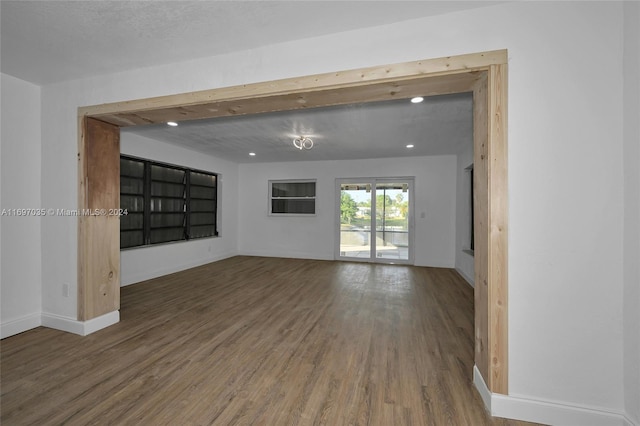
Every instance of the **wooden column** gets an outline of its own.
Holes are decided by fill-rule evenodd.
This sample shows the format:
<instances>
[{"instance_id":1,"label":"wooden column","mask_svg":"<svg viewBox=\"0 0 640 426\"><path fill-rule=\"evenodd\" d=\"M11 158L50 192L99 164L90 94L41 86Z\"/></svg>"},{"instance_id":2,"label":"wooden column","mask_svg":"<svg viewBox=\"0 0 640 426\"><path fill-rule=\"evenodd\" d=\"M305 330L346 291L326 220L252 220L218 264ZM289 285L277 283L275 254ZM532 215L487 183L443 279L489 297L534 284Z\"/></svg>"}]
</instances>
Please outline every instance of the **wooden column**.
<instances>
[{"instance_id":1,"label":"wooden column","mask_svg":"<svg viewBox=\"0 0 640 426\"><path fill-rule=\"evenodd\" d=\"M120 187L120 167L119 159L120 151L119 130L117 126L87 117L80 117L81 134L78 158L79 162L79 193L78 266L78 320L85 321L118 310L120 301L120 273L119 216L113 211L119 209Z\"/></svg>"},{"instance_id":2,"label":"wooden column","mask_svg":"<svg viewBox=\"0 0 640 426\"><path fill-rule=\"evenodd\" d=\"M474 178L475 278L475 362L490 391L495 393L508 394L508 386L507 279L507 227L508 221L507 206L507 139L506 135L507 73L507 64L490 66L486 74L479 79L474 88Z\"/></svg>"}]
</instances>

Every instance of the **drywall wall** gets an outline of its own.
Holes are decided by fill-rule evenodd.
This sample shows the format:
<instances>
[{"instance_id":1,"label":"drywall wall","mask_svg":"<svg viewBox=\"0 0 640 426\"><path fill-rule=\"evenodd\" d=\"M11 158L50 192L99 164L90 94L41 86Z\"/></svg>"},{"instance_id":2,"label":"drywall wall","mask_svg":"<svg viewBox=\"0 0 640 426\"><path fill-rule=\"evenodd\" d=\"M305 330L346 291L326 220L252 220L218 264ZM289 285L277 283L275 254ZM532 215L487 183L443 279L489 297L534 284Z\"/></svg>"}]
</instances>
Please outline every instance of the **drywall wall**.
<instances>
[{"instance_id":1,"label":"drywall wall","mask_svg":"<svg viewBox=\"0 0 640 426\"><path fill-rule=\"evenodd\" d=\"M640 2L626 2L624 6L624 122L624 217L624 288L623 292L624 332L624 353L623 351L625 405L628 419L640 425L640 166Z\"/></svg>"},{"instance_id":2,"label":"drywall wall","mask_svg":"<svg viewBox=\"0 0 640 426\"><path fill-rule=\"evenodd\" d=\"M0 218L2 264L1 273L1 310L2 338L40 325L41 295L41 229L40 176L41 172L40 125L40 87L2 73L0 90L2 94L1 103L2 116L1 121L1 204L0 208L3 212ZM39 209L35 212L16 211L13 209Z\"/></svg>"},{"instance_id":3,"label":"drywall wall","mask_svg":"<svg viewBox=\"0 0 640 426\"><path fill-rule=\"evenodd\" d=\"M121 134L121 153L153 160L211 172L218 173L219 196L218 227L218 237L129 249L121 251L121 285L127 285L200 265L235 255L237 251L236 231L238 226L236 210L237 206L238 168L237 164L215 158L211 156L129 133L125 129Z\"/></svg>"},{"instance_id":4,"label":"drywall wall","mask_svg":"<svg viewBox=\"0 0 640 426\"><path fill-rule=\"evenodd\" d=\"M473 144L471 140L457 155L456 180L456 229L455 252L455 268L473 287L474 283L474 258L469 250L471 226L470 191L470 178L468 169L473 163Z\"/></svg>"},{"instance_id":5,"label":"drywall wall","mask_svg":"<svg viewBox=\"0 0 640 426\"><path fill-rule=\"evenodd\" d=\"M510 43L509 96L509 383L510 395L618 413L622 412L622 318L621 313L622 269L622 88L622 33L622 3L553 3L536 5L528 3L512 8L518 10L518 18L510 14L501 18L514 37ZM607 374L591 374L595 366L607 366ZM594 56L607 67L593 65ZM594 33L595 27L608 29ZM545 29L536 34L534 27Z\"/></svg>"},{"instance_id":6,"label":"drywall wall","mask_svg":"<svg viewBox=\"0 0 640 426\"><path fill-rule=\"evenodd\" d=\"M455 156L432 156L348 161L240 164L239 209L239 250L241 254L322 259L333 259L337 235L336 178L377 177L415 177L414 196L415 225L414 229L415 253L414 264L423 266L454 267L455 201ZM276 217L268 215L268 183L269 179L317 179L316 192L316 215L312 217Z\"/></svg>"},{"instance_id":7,"label":"drywall wall","mask_svg":"<svg viewBox=\"0 0 640 426\"><path fill-rule=\"evenodd\" d=\"M623 330L623 233L624 199L622 118L623 2L510 2L482 8L367 29L273 45L249 51L45 86L42 94L42 204L73 208L77 206L77 106L97 104L356 68L505 48L509 49L509 390L518 401L536 407L534 414L553 406L575 411L609 413L612 419L624 411L623 376L638 364L634 359L623 365L623 339L632 340L630 327ZM42 244L43 310L66 318L76 318L77 220L46 217L42 221ZM71 297L61 297L61 284L71 283ZM639 308L634 301L626 309ZM606 367L606 374L593 373Z\"/></svg>"}]
</instances>

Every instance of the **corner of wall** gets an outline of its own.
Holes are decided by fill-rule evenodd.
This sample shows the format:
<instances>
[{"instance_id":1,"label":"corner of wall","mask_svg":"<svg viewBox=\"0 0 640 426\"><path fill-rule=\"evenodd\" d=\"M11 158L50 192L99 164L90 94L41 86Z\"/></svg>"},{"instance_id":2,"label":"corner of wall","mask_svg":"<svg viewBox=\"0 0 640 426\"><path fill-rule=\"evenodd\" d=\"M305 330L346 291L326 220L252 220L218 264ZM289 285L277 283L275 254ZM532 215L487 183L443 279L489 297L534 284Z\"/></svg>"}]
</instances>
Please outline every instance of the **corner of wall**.
<instances>
[{"instance_id":1,"label":"corner of wall","mask_svg":"<svg viewBox=\"0 0 640 426\"><path fill-rule=\"evenodd\" d=\"M640 318L640 172L637 165L640 160L640 124L638 120L640 113L640 2L624 2L623 12L624 16L623 31L624 35L623 52L623 130L624 144L623 148L624 188L624 205L623 278L624 282L623 293L623 388L627 422L629 425L640 424L640 333L638 329Z\"/></svg>"},{"instance_id":2,"label":"corner of wall","mask_svg":"<svg viewBox=\"0 0 640 426\"><path fill-rule=\"evenodd\" d=\"M474 363L473 372L473 382L474 386L478 392L482 399L486 409L490 413L492 413L491 408L491 393L488 388L485 381L476 365Z\"/></svg>"},{"instance_id":3,"label":"corner of wall","mask_svg":"<svg viewBox=\"0 0 640 426\"><path fill-rule=\"evenodd\" d=\"M114 311L109 313L87 321L81 321L49 313L35 313L13 320L4 322L0 326L0 339L3 339L42 326L83 336L88 335L119 322L119 311Z\"/></svg>"},{"instance_id":4,"label":"corner of wall","mask_svg":"<svg viewBox=\"0 0 640 426\"><path fill-rule=\"evenodd\" d=\"M34 313L32 314L26 315L19 318L3 322L0 326L0 340L29 330L37 327L41 325L41 313Z\"/></svg>"},{"instance_id":5,"label":"corner of wall","mask_svg":"<svg viewBox=\"0 0 640 426\"><path fill-rule=\"evenodd\" d=\"M48 313L42 313L42 317L41 322L43 326L54 329L84 336L88 335L119 322L120 318L119 311L114 311L87 321L81 321Z\"/></svg>"},{"instance_id":6,"label":"corner of wall","mask_svg":"<svg viewBox=\"0 0 640 426\"><path fill-rule=\"evenodd\" d=\"M1 93L1 170L1 208L9 210L8 214L2 216L0 227L2 233L0 247L2 251L0 274L1 304L0 312L1 334L3 338L22 332L40 325L40 312L42 308L42 284L41 193L41 150L42 144L41 121L42 93L40 86L10 75L2 73L0 77Z\"/></svg>"},{"instance_id":7,"label":"corner of wall","mask_svg":"<svg viewBox=\"0 0 640 426\"><path fill-rule=\"evenodd\" d=\"M473 375L473 384L481 397L487 410L491 416L552 425L610 426L636 426L623 414L602 409L598 407L586 407L568 404L561 402L537 400L520 396L516 396L493 393L489 390L478 368L474 364Z\"/></svg>"},{"instance_id":8,"label":"corner of wall","mask_svg":"<svg viewBox=\"0 0 640 426\"><path fill-rule=\"evenodd\" d=\"M469 276L469 274L468 274L456 265L455 269L458 274L462 276L467 282L471 287L475 287L475 284L473 276Z\"/></svg>"}]
</instances>

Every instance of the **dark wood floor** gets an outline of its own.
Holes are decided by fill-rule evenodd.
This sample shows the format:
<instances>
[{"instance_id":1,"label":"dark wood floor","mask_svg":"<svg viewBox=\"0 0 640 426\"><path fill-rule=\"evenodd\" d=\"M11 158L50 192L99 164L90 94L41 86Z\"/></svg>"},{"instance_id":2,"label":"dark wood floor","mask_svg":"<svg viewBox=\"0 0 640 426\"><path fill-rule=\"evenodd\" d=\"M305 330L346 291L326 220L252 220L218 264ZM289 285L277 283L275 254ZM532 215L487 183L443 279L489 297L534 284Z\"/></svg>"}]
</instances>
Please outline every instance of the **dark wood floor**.
<instances>
[{"instance_id":1,"label":"dark wood floor","mask_svg":"<svg viewBox=\"0 0 640 426\"><path fill-rule=\"evenodd\" d=\"M387 265L250 257L238 257L123 288L120 323L85 338L41 327L1 341L1 425L95 424L190 425L522 425L526 423L489 418L471 382L473 362L473 291L453 270Z\"/></svg>"}]
</instances>

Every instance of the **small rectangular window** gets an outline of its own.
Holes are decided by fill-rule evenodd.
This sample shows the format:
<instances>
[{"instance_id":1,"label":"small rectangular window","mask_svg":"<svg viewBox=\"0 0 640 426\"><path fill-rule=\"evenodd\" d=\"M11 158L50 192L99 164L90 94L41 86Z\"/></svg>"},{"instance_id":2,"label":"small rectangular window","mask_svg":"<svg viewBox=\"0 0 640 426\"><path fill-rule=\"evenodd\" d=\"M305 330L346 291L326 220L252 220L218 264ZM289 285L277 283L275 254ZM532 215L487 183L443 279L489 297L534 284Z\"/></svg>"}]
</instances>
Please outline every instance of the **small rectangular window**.
<instances>
[{"instance_id":1,"label":"small rectangular window","mask_svg":"<svg viewBox=\"0 0 640 426\"><path fill-rule=\"evenodd\" d=\"M291 181L287 181L269 181L269 186L270 214L275 215L315 215L316 211L316 180L303 180Z\"/></svg>"}]
</instances>

